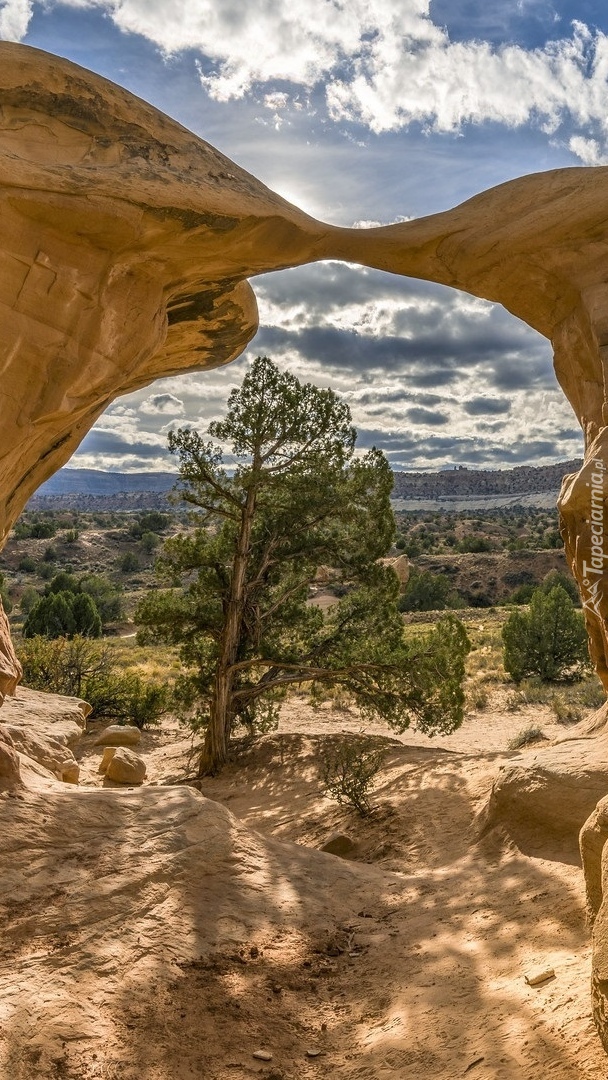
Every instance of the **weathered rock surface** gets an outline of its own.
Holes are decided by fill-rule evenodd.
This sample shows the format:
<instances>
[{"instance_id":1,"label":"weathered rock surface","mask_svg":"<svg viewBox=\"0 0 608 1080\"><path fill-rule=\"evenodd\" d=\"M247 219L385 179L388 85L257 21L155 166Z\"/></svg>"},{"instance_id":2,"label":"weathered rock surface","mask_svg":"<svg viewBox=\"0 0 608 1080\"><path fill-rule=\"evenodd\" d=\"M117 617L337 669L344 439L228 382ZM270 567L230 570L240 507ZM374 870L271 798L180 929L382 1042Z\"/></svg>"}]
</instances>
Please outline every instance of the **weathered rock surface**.
<instances>
[{"instance_id":1,"label":"weathered rock surface","mask_svg":"<svg viewBox=\"0 0 608 1080\"><path fill-rule=\"evenodd\" d=\"M592 980L592 1005L594 1018L604 1048L608 1053L608 850L605 843L608 838L608 797L601 799L581 830L580 843L587 897L588 914L593 927Z\"/></svg>"},{"instance_id":2,"label":"weathered rock surface","mask_svg":"<svg viewBox=\"0 0 608 1080\"><path fill-rule=\"evenodd\" d=\"M125 747L118 747L108 762L105 772L106 779L123 784L137 785L142 783L146 775L146 763L142 757Z\"/></svg>"},{"instance_id":3,"label":"weathered rock surface","mask_svg":"<svg viewBox=\"0 0 608 1080\"><path fill-rule=\"evenodd\" d=\"M111 725L106 728L95 738L94 745L99 746L137 746L141 740L141 732L137 727L126 725Z\"/></svg>"},{"instance_id":4,"label":"weathered rock surface","mask_svg":"<svg viewBox=\"0 0 608 1080\"><path fill-rule=\"evenodd\" d=\"M604 736L595 738L568 739L533 754L526 753L525 759L500 767L486 807L478 822L483 832L497 824L541 825L552 832L574 839L598 802L608 791L608 739Z\"/></svg>"},{"instance_id":5,"label":"weathered rock surface","mask_svg":"<svg viewBox=\"0 0 608 1080\"><path fill-rule=\"evenodd\" d=\"M78 783L79 768L71 749L82 735L90 707L85 701L38 692L19 686L14 697L7 698L2 713L3 722L0 726L0 747L4 747L6 767L10 770L10 761L16 753L18 762L20 754L29 763L35 762L43 772L69 783Z\"/></svg>"},{"instance_id":6,"label":"weathered rock surface","mask_svg":"<svg viewBox=\"0 0 608 1080\"><path fill-rule=\"evenodd\" d=\"M106 746L104 750L99 764L98 771L101 774L105 774L109 764L115 754L117 747L113 746Z\"/></svg>"},{"instance_id":7,"label":"weathered rock surface","mask_svg":"<svg viewBox=\"0 0 608 1080\"><path fill-rule=\"evenodd\" d=\"M9 788L15 786L21 782L20 765L19 756L15 749L10 735L5 729L3 725L0 725L0 789Z\"/></svg>"}]
</instances>

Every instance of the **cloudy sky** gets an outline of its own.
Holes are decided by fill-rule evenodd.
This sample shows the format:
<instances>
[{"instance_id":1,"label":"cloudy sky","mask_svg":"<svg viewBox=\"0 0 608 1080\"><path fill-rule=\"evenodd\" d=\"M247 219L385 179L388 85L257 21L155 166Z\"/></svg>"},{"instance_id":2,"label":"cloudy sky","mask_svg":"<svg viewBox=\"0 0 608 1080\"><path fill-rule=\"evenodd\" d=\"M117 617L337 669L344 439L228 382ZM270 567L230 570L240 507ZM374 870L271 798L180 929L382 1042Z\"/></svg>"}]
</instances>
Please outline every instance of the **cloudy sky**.
<instances>
[{"instance_id":1,"label":"cloudy sky","mask_svg":"<svg viewBox=\"0 0 608 1080\"><path fill-rule=\"evenodd\" d=\"M326 0L49 0L0 0L0 38L23 42L64 56L125 86L191 128L287 198L321 219L343 226L388 223L449 208L485 188L523 174L566 166L608 164L608 8L599 0ZM333 262L262 276L253 281L260 307L260 331L245 355L227 369L166 380L114 403L85 439L71 466L135 471L174 467L165 450L167 429L192 423L203 428L221 414L228 391L241 380L250 358L264 352L305 379L335 388L349 402L362 446L381 445L394 468L491 467L546 463L581 456L582 443L576 420L556 385L548 342L497 306L439 287Z\"/></svg>"}]
</instances>

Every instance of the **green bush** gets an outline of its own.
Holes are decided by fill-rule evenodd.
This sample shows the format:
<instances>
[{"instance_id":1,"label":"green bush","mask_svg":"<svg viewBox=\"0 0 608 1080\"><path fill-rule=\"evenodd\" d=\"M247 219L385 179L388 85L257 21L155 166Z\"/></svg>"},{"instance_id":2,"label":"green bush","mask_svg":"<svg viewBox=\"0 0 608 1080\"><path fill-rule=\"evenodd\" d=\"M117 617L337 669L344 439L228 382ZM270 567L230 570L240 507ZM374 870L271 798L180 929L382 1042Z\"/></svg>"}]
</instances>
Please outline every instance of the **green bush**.
<instances>
[{"instance_id":1,"label":"green bush","mask_svg":"<svg viewBox=\"0 0 608 1080\"><path fill-rule=\"evenodd\" d=\"M39 636L26 640L19 651L19 658L23 666L23 683L33 689L82 698L92 706L92 717L96 719L107 718L131 723L141 728L158 724L163 715L168 712L172 701L171 688L166 685L149 681L136 673L122 671L117 666L108 647L76 634L72 639L61 637L52 640Z\"/></svg>"},{"instance_id":2,"label":"green bush","mask_svg":"<svg viewBox=\"0 0 608 1080\"><path fill-rule=\"evenodd\" d=\"M81 578L79 583L81 591L89 595L95 601L103 626L122 617L123 610L123 601L121 593L112 581L102 575L88 574Z\"/></svg>"},{"instance_id":3,"label":"green bush","mask_svg":"<svg viewBox=\"0 0 608 1080\"><path fill-rule=\"evenodd\" d=\"M20 600L20 608L22 615L27 616L40 599L40 595L37 589L31 585L27 585L23 590Z\"/></svg>"},{"instance_id":4,"label":"green bush","mask_svg":"<svg viewBox=\"0 0 608 1080\"><path fill-rule=\"evenodd\" d=\"M477 553L488 552L492 550L492 545L489 540L483 537L471 535L466 535L456 545L456 550L461 553Z\"/></svg>"},{"instance_id":5,"label":"green bush","mask_svg":"<svg viewBox=\"0 0 608 1080\"><path fill-rule=\"evenodd\" d=\"M140 568L140 564L139 560L135 554L131 552L126 552L123 556L120 562L120 570L124 573L137 572Z\"/></svg>"},{"instance_id":6,"label":"green bush","mask_svg":"<svg viewBox=\"0 0 608 1080\"><path fill-rule=\"evenodd\" d=\"M414 611L443 610L450 606L454 595L451 583L448 578L441 574L435 574L429 571L420 571L413 569L404 592L399 601L399 607L401 611Z\"/></svg>"},{"instance_id":7,"label":"green bush","mask_svg":"<svg viewBox=\"0 0 608 1080\"><path fill-rule=\"evenodd\" d=\"M162 541L160 536L155 533L150 531L147 531L142 534L140 543L142 548L145 553L150 554L159 547Z\"/></svg>"},{"instance_id":8,"label":"green bush","mask_svg":"<svg viewBox=\"0 0 608 1080\"><path fill-rule=\"evenodd\" d=\"M358 737L352 736L327 747L322 754L322 779L325 792L339 803L350 805L363 816L368 816L371 810L370 792L387 752L386 747L378 747L377 740L370 737Z\"/></svg>"},{"instance_id":9,"label":"green bush","mask_svg":"<svg viewBox=\"0 0 608 1080\"><path fill-rule=\"evenodd\" d=\"M18 568L19 571L25 573L35 573L38 566L37 562L32 556L25 556L19 561Z\"/></svg>"},{"instance_id":10,"label":"green bush","mask_svg":"<svg viewBox=\"0 0 608 1080\"><path fill-rule=\"evenodd\" d=\"M23 627L23 638L31 638L37 636L44 636L49 638L72 637L76 634L95 638L101 636L102 630L101 618L94 602L90 596L81 592L60 591L49 593L38 600L30 609Z\"/></svg>"},{"instance_id":11,"label":"green bush","mask_svg":"<svg viewBox=\"0 0 608 1080\"><path fill-rule=\"evenodd\" d=\"M572 600L561 586L557 584L546 593L541 589L534 591L528 611L513 611L502 629L504 667L517 683L527 676L537 676L544 681L553 682L571 678L580 678L589 663L586 632L582 615L575 608Z\"/></svg>"},{"instance_id":12,"label":"green bush","mask_svg":"<svg viewBox=\"0 0 608 1080\"><path fill-rule=\"evenodd\" d=\"M577 607L581 607L581 601L579 592L574 579L570 574L553 569L545 577L539 587L544 593L548 593L556 586L561 586Z\"/></svg>"}]
</instances>

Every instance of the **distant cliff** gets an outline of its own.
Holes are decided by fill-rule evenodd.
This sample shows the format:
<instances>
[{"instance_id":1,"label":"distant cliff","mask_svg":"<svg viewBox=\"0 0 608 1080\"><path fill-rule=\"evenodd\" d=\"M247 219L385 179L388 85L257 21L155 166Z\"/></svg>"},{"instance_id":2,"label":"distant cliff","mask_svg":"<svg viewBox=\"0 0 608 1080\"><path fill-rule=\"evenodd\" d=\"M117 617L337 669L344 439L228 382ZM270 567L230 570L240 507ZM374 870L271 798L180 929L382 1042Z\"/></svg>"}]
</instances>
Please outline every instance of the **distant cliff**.
<instances>
[{"instance_id":1,"label":"distant cliff","mask_svg":"<svg viewBox=\"0 0 608 1080\"><path fill-rule=\"evenodd\" d=\"M435 499L444 497L455 498L484 495L523 495L558 492L564 475L578 471L583 463L579 460L571 460L547 466L519 466L511 469L493 470L472 470L462 467L444 471L419 473L403 472L394 473L393 497L403 499Z\"/></svg>"},{"instance_id":2,"label":"distant cliff","mask_svg":"<svg viewBox=\"0 0 608 1080\"><path fill-rule=\"evenodd\" d=\"M30 500L29 507L38 509L129 510L164 508L167 494L178 480L177 474L165 472L124 473L72 468L63 468L48 480ZM564 475L578 471L582 462L573 460L542 467L523 466L500 470L472 470L465 468L423 473L395 472L393 498L404 500L455 500L473 497L527 496L558 492Z\"/></svg>"}]
</instances>

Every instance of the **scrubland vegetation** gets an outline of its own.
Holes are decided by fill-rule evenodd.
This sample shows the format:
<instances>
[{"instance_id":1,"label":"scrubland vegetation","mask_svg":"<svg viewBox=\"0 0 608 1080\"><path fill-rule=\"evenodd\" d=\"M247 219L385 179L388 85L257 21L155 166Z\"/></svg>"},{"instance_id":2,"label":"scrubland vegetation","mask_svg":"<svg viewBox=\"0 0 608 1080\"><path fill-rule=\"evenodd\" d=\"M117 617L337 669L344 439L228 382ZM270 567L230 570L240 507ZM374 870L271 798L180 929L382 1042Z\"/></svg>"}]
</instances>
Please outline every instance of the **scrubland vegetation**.
<instances>
[{"instance_id":1,"label":"scrubland vegetation","mask_svg":"<svg viewBox=\"0 0 608 1080\"><path fill-rule=\"evenodd\" d=\"M309 693L312 708L328 698L343 699L368 724L380 720L399 733L412 726L428 735L448 734L460 726L465 716L495 709L500 688L511 687L500 708L550 707L558 723L573 723L604 699L590 668L577 591L567 571L555 514L516 507L477 514L400 512L395 523L389 501L392 479L385 457L375 449L358 458L348 408L331 391L305 385L261 356L229 399L225 419L210 426L209 433L224 446L231 444L237 470L224 469L221 448L190 429L171 433L168 444L180 463L180 501L146 512L25 511L0 558L2 595L20 650L26 685L89 699L95 715L151 727L171 711L205 739L198 773L216 772L228 759L233 737L243 728L249 737L276 729L283 704L294 691ZM367 813L367 789L381 760L374 755L353 758L347 746L327 762L326 789ZM407 554L410 578L402 587L381 556ZM542 737L542 730L530 724L518 737L520 746Z\"/></svg>"}]
</instances>

